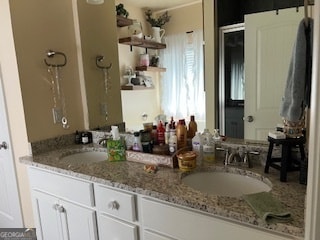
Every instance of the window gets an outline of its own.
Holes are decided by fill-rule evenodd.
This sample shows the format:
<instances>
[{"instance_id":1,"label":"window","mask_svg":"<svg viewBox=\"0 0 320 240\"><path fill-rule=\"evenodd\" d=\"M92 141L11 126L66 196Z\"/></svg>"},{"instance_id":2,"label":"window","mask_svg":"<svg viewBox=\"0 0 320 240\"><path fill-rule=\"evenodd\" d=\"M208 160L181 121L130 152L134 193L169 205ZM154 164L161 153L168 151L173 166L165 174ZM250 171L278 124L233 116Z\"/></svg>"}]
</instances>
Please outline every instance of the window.
<instances>
[{"instance_id":1,"label":"window","mask_svg":"<svg viewBox=\"0 0 320 240\"><path fill-rule=\"evenodd\" d=\"M167 70L163 75L161 80L162 86L162 93L161 106L164 113L168 116L172 116L178 119L184 118L187 119L191 115L195 115L197 121L205 121L205 101L203 68L203 37L202 30L197 30L190 33L184 33L166 36L166 40L167 48L161 52L160 58L163 65L167 66Z\"/></svg>"}]
</instances>

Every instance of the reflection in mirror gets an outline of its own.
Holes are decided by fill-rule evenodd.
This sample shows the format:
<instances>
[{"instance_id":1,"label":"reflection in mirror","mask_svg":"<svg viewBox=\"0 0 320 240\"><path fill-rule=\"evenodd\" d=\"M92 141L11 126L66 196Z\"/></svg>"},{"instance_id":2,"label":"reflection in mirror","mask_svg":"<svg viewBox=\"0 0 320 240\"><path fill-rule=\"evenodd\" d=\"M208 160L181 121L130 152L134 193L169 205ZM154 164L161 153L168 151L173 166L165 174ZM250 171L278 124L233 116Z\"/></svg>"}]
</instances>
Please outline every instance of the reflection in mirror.
<instances>
[{"instance_id":1,"label":"reflection in mirror","mask_svg":"<svg viewBox=\"0 0 320 240\"><path fill-rule=\"evenodd\" d=\"M149 53L149 60L154 55L159 56L159 66L165 71L147 71L139 72L140 77L150 77L154 87L140 90L121 90L123 119L128 130L139 130L143 127L143 123L150 122L156 123L155 118L159 115L164 113L163 92L166 88L169 93L178 82L173 77L169 77L167 87L165 88L163 79L171 72L174 70L171 63L167 61L163 61L162 53L169 48L168 37L182 33L186 35L186 32L195 31L199 29L203 29L202 14L202 1L196 0L187 0L171 1L157 1L161 6L161 10L156 12L160 15L167 11L171 17L170 21L163 26L165 33L162 39L167 45L167 49L160 49L155 51L151 49L140 48L135 46L131 50L129 46L122 44L118 44L121 86L125 85L129 82L126 76L126 69L132 68L134 71L140 62L139 58L141 54ZM156 3L153 1L117 0L116 4L122 2L129 13L129 18L135 19L142 24L142 32L144 36L152 38L152 32L151 25L145 21L145 7L154 9ZM118 38L128 37L128 27L118 27ZM196 115L196 119L199 129L203 129L204 119L201 125L200 118ZM182 101L175 99L171 102L178 102L177 105L183 109ZM188 121L191 118L187 115L183 117ZM167 113L167 120L170 120L171 114ZM171 6L165 6L164 2L168 2ZM184 16L190 16L192 14L193 18L187 18ZM174 116L174 120L178 120L178 116ZM141 3L144 2L144 7ZM180 5L176 6L178 2Z\"/></svg>"},{"instance_id":2,"label":"reflection in mirror","mask_svg":"<svg viewBox=\"0 0 320 240\"><path fill-rule=\"evenodd\" d=\"M244 54L245 98L243 108L239 107L239 101L232 95L231 87L228 81L219 83L219 127L221 132L229 136L238 137L253 140L266 140L268 132L275 129L277 125L282 123L279 111L282 96L284 92L284 86L287 76L293 43L295 39L298 23L303 17L303 7L297 7L303 5L303 2L281 1L242 1L228 0L226 1L217 1L218 11L218 27L230 25L244 22L245 28ZM219 68L220 82L221 76L226 77L231 74L231 67L227 66L230 70L225 70L224 62ZM262 20L253 20L253 17L249 19L248 16L255 16L260 19L259 15L264 16L267 16ZM229 115L226 109L229 105L235 107ZM226 37L226 32L220 31L220 42L223 34ZM285 17L287 11L289 11L289 19ZM231 125L231 130L227 130L227 125ZM248 18L252 24L248 24ZM224 50L220 49L220 54ZM273 23L269 23L272 19ZM240 130L237 125L241 127ZM242 129L244 125L244 132Z\"/></svg>"},{"instance_id":3,"label":"reflection in mirror","mask_svg":"<svg viewBox=\"0 0 320 240\"><path fill-rule=\"evenodd\" d=\"M220 91L219 101L220 113L220 130L222 135L234 138L244 138L244 127L243 123L245 86L244 71L244 24L236 24L234 25L226 26L220 28L220 48L219 55L220 75L219 79Z\"/></svg>"}]
</instances>

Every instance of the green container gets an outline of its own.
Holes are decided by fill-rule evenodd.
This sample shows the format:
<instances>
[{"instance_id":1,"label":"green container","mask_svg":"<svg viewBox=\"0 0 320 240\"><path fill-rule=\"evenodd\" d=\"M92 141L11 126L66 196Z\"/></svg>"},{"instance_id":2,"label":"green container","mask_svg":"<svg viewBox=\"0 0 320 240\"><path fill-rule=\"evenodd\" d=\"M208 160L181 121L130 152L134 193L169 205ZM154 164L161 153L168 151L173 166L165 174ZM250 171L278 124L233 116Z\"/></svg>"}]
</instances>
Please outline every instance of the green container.
<instances>
[{"instance_id":1,"label":"green container","mask_svg":"<svg viewBox=\"0 0 320 240\"><path fill-rule=\"evenodd\" d=\"M119 140L107 140L107 152L108 160L112 162L115 161L125 161L126 159L125 141L121 139Z\"/></svg>"}]
</instances>

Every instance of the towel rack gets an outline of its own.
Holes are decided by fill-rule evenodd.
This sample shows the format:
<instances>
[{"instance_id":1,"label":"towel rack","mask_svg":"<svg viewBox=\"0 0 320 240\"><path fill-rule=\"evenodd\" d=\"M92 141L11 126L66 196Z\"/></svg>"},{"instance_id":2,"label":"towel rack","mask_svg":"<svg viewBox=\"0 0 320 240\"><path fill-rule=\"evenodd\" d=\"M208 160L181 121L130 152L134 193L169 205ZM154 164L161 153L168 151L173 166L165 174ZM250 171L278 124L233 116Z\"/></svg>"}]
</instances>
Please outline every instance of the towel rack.
<instances>
[{"instance_id":1,"label":"towel rack","mask_svg":"<svg viewBox=\"0 0 320 240\"><path fill-rule=\"evenodd\" d=\"M109 66L103 66L99 64L102 63L104 59L104 56L100 55L99 54L96 58L96 65L98 68L107 70L111 69L112 65L112 63L109 64Z\"/></svg>"},{"instance_id":2,"label":"towel rack","mask_svg":"<svg viewBox=\"0 0 320 240\"><path fill-rule=\"evenodd\" d=\"M308 14L308 8L309 2L308 0L304 0L304 22L306 27L308 27L309 23Z\"/></svg>"},{"instance_id":3,"label":"towel rack","mask_svg":"<svg viewBox=\"0 0 320 240\"><path fill-rule=\"evenodd\" d=\"M62 52L55 51L51 50L48 50L46 54L47 58L52 58L57 55L59 55L63 57L63 63L59 64L55 64L49 63L48 64L47 59L44 59L45 64L50 67L61 67L65 66L67 62L67 58L65 54Z\"/></svg>"}]
</instances>

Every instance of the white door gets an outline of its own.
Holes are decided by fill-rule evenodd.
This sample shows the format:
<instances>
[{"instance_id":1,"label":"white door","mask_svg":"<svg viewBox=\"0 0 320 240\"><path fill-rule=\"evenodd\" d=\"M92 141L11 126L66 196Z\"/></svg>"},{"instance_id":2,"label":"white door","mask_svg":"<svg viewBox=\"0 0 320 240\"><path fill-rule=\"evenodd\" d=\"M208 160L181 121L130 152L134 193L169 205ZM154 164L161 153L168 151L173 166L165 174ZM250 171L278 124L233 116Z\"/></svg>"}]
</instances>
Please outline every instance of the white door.
<instances>
[{"instance_id":1,"label":"white door","mask_svg":"<svg viewBox=\"0 0 320 240\"><path fill-rule=\"evenodd\" d=\"M18 228L23 227L22 215L17 184L13 153L11 146L10 134L9 133L5 99L3 92L3 80L1 70L1 63L0 65L0 125L1 123L0 132L0 228Z\"/></svg>"},{"instance_id":2,"label":"white door","mask_svg":"<svg viewBox=\"0 0 320 240\"><path fill-rule=\"evenodd\" d=\"M245 15L245 120L245 139L266 140L268 132L275 129L277 125L283 123L280 114L280 107L288 72L291 55L296 36L298 24L303 18L303 7L297 13L296 8L289 8L291 9L279 10L278 14L274 11ZM248 119L252 116L251 121Z\"/></svg>"}]
</instances>

